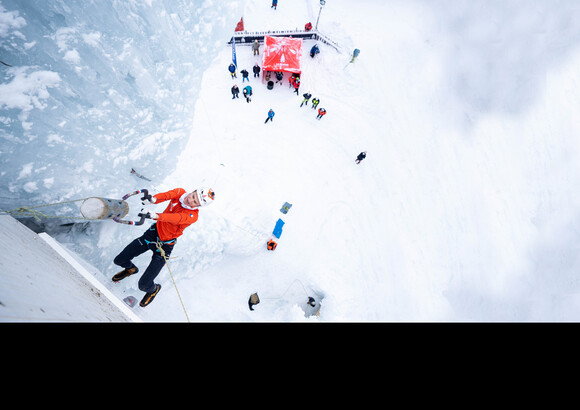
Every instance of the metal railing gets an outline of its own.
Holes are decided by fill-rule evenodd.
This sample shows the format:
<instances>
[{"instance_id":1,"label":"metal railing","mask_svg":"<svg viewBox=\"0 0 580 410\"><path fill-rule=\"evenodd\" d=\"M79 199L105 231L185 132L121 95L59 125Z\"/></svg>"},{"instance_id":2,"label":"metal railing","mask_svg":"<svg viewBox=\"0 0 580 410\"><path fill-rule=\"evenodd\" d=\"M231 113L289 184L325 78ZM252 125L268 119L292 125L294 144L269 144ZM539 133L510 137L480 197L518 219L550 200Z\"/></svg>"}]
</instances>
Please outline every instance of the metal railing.
<instances>
[{"instance_id":1,"label":"metal railing","mask_svg":"<svg viewBox=\"0 0 580 410\"><path fill-rule=\"evenodd\" d=\"M244 31L235 32L228 42L231 45L234 40L236 45L252 45L255 40L257 40L262 43L264 42L264 37L267 36L277 37L275 36L286 37L301 38L303 39L319 41L332 47L339 52L343 52L343 48L337 43L325 35L316 30L312 30L308 31L295 29L296 30L279 30L257 31L252 32Z\"/></svg>"}]
</instances>

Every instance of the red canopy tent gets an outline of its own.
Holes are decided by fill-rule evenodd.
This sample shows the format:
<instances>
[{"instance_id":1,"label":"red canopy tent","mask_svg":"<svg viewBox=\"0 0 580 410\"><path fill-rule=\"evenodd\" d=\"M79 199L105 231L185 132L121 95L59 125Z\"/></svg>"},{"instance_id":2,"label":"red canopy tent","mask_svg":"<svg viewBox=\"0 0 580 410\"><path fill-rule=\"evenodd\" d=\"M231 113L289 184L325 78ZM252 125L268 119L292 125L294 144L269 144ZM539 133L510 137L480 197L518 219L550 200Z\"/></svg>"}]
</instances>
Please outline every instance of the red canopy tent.
<instances>
[{"instance_id":1,"label":"red canopy tent","mask_svg":"<svg viewBox=\"0 0 580 410\"><path fill-rule=\"evenodd\" d=\"M302 39L287 37L277 37L265 36L262 69L266 71L280 71L301 74L300 63L302 44Z\"/></svg>"}]
</instances>

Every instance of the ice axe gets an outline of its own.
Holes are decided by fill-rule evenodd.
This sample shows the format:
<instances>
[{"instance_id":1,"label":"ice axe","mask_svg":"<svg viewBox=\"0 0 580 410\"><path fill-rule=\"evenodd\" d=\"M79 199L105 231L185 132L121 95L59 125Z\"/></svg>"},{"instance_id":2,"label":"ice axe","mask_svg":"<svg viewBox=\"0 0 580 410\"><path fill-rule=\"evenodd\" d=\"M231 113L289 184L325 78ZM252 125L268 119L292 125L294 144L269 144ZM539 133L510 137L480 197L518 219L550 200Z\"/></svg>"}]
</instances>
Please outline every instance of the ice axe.
<instances>
[{"instance_id":1,"label":"ice axe","mask_svg":"<svg viewBox=\"0 0 580 410\"><path fill-rule=\"evenodd\" d=\"M131 221L123 220L117 217L111 218L116 222L131 225L142 225L146 218L146 214L140 213L137 215L140 217L139 221ZM147 199L151 201L152 198L147 189L141 189L143 190L138 190L127 194L122 197L123 201L132 196L142 193L144 194L141 200L143 201Z\"/></svg>"}]
</instances>

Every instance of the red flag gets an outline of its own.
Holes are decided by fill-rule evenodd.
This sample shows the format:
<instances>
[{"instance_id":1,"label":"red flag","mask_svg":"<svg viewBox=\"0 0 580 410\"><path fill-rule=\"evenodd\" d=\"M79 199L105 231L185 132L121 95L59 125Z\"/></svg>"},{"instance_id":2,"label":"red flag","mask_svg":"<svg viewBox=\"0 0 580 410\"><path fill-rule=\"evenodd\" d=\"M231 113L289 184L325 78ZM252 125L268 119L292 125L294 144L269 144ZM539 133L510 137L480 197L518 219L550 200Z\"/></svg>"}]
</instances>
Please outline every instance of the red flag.
<instances>
[{"instance_id":1,"label":"red flag","mask_svg":"<svg viewBox=\"0 0 580 410\"><path fill-rule=\"evenodd\" d=\"M240 21L241 22L238 22L236 26L235 31L244 31L243 16Z\"/></svg>"}]
</instances>

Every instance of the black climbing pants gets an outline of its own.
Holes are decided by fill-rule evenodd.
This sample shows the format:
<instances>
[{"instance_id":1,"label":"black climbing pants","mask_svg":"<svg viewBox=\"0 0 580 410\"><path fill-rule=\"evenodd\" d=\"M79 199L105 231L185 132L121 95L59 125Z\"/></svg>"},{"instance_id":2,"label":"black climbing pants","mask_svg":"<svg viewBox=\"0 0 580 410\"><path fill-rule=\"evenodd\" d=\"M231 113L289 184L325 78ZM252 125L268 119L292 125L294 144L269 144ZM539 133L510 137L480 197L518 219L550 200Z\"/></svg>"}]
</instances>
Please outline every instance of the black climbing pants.
<instances>
[{"instance_id":1,"label":"black climbing pants","mask_svg":"<svg viewBox=\"0 0 580 410\"><path fill-rule=\"evenodd\" d=\"M120 254L115 257L114 263L126 269L133 267L132 259L140 255L149 250L153 252L151 261L139 280L138 285L139 289L147 293L153 292L156 288L154 280L159 274L165 263L165 261L160 251L157 247L156 243L160 243L166 257L170 256L177 239L163 242L159 239L156 224L153 224L142 236L134 240L128 245L123 250Z\"/></svg>"}]
</instances>

